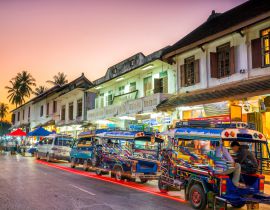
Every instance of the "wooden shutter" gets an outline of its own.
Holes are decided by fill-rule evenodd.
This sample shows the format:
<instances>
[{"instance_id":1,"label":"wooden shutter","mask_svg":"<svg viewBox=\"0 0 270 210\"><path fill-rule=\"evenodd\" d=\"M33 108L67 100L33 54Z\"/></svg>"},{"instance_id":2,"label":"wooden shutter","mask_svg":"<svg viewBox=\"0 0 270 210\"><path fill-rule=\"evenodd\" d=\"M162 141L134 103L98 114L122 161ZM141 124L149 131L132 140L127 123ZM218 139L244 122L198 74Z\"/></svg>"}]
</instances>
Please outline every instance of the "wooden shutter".
<instances>
[{"instance_id":1,"label":"wooden shutter","mask_svg":"<svg viewBox=\"0 0 270 210\"><path fill-rule=\"evenodd\" d=\"M160 93L160 88L161 90L160 86L161 88L161 79L154 79L154 93Z\"/></svg>"},{"instance_id":2,"label":"wooden shutter","mask_svg":"<svg viewBox=\"0 0 270 210\"><path fill-rule=\"evenodd\" d=\"M230 75L235 74L235 48L233 45L230 49Z\"/></svg>"},{"instance_id":3,"label":"wooden shutter","mask_svg":"<svg viewBox=\"0 0 270 210\"><path fill-rule=\"evenodd\" d=\"M217 53L211 52L210 53L210 62L211 74L211 78L218 78L218 66L217 57Z\"/></svg>"},{"instance_id":4,"label":"wooden shutter","mask_svg":"<svg viewBox=\"0 0 270 210\"><path fill-rule=\"evenodd\" d=\"M198 59L194 61L194 71L195 83L199 83L200 81L200 66L199 68L200 60Z\"/></svg>"},{"instance_id":5,"label":"wooden shutter","mask_svg":"<svg viewBox=\"0 0 270 210\"><path fill-rule=\"evenodd\" d=\"M262 67L262 60L261 43L261 39L259 38L257 39L255 39L251 40L251 44L252 58L252 68L258 68Z\"/></svg>"},{"instance_id":6,"label":"wooden shutter","mask_svg":"<svg viewBox=\"0 0 270 210\"><path fill-rule=\"evenodd\" d=\"M186 82L185 81L185 65L181 65L180 68L180 75L181 87L185 87Z\"/></svg>"},{"instance_id":7,"label":"wooden shutter","mask_svg":"<svg viewBox=\"0 0 270 210\"><path fill-rule=\"evenodd\" d=\"M168 77L164 77L162 78L163 80L163 93L168 93Z\"/></svg>"}]
</instances>

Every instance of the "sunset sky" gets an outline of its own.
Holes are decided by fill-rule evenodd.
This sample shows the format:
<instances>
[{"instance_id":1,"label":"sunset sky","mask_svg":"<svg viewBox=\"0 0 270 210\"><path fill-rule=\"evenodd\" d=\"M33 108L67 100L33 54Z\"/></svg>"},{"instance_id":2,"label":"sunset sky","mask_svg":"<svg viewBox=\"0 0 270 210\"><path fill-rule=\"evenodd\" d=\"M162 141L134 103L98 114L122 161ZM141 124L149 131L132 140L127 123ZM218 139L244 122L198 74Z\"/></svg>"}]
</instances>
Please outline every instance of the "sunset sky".
<instances>
[{"instance_id":1,"label":"sunset sky","mask_svg":"<svg viewBox=\"0 0 270 210\"><path fill-rule=\"evenodd\" d=\"M1 72L0 79L0 102L8 103L5 87L10 79L22 70L28 70L36 79L38 85L47 85L45 82L58 72L65 72L70 80L80 76L83 71L90 80L94 80L104 75L107 68L136 53L141 52L148 54L175 42L207 19L213 9L219 12L223 12L246 1L243 0L128 0L30 0L0 0L0 68Z\"/></svg>"}]
</instances>

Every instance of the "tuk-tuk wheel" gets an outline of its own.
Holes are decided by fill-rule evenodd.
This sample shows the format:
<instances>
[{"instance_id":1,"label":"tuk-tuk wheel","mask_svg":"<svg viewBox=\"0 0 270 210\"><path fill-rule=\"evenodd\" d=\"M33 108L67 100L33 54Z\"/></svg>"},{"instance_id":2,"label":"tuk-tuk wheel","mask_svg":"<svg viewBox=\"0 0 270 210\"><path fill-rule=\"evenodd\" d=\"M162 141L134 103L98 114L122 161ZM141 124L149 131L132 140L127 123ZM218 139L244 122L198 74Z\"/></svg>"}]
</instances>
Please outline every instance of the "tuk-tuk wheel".
<instances>
[{"instance_id":1,"label":"tuk-tuk wheel","mask_svg":"<svg viewBox=\"0 0 270 210\"><path fill-rule=\"evenodd\" d=\"M194 209L200 210L204 210L206 207L207 203L206 194L205 194L203 189L201 185L197 184L195 184L190 188L189 193L189 199L190 203Z\"/></svg>"},{"instance_id":2,"label":"tuk-tuk wheel","mask_svg":"<svg viewBox=\"0 0 270 210\"><path fill-rule=\"evenodd\" d=\"M71 158L70 165L71 168L75 168L76 163L75 165L75 159L73 158Z\"/></svg>"},{"instance_id":3,"label":"tuk-tuk wheel","mask_svg":"<svg viewBox=\"0 0 270 210\"><path fill-rule=\"evenodd\" d=\"M114 166L113 172L116 180L119 181L124 179L123 175L123 171L121 167L120 166L116 166L115 168Z\"/></svg>"},{"instance_id":4,"label":"tuk-tuk wheel","mask_svg":"<svg viewBox=\"0 0 270 210\"><path fill-rule=\"evenodd\" d=\"M140 178L140 183L144 184L148 182L148 179L142 178Z\"/></svg>"},{"instance_id":5,"label":"tuk-tuk wheel","mask_svg":"<svg viewBox=\"0 0 270 210\"><path fill-rule=\"evenodd\" d=\"M40 158L38 154L38 151L36 154L36 159L39 160Z\"/></svg>"},{"instance_id":6,"label":"tuk-tuk wheel","mask_svg":"<svg viewBox=\"0 0 270 210\"><path fill-rule=\"evenodd\" d=\"M84 160L83 165L83 169L84 171L88 171L89 170L88 161L86 160Z\"/></svg>"},{"instance_id":7,"label":"tuk-tuk wheel","mask_svg":"<svg viewBox=\"0 0 270 210\"><path fill-rule=\"evenodd\" d=\"M158 185L160 192L165 193L167 193L169 191L168 186L169 185L167 185L162 182L162 178L160 176L158 183Z\"/></svg>"},{"instance_id":8,"label":"tuk-tuk wheel","mask_svg":"<svg viewBox=\"0 0 270 210\"><path fill-rule=\"evenodd\" d=\"M100 169L96 169L96 171L95 171L98 176L101 176L102 175L102 171Z\"/></svg>"}]
</instances>

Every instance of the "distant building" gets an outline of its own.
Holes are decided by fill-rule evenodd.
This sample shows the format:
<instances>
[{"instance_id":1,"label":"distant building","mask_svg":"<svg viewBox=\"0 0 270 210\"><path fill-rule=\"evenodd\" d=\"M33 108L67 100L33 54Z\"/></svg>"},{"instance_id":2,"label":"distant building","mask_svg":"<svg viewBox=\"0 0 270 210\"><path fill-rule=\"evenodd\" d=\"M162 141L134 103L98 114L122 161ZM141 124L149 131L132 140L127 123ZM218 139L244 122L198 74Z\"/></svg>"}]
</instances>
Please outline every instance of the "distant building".
<instances>
[{"instance_id":1,"label":"distant building","mask_svg":"<svg viewBox=\"0 0 270 210\"><path fill-rule=\"evenodd\" d=\"M171 116L156 111L156 106L161 102L176 92L176 74L171 65L161 60L161 56L164 50L163 49L146 56L141 53L139 53L109 68L106 73L105 76L93 82L95 84L88 91L96 94L95 101L95 108L88 110L87 116L87 120L95 124L100 128L115 127L124 129L128 129L130 125L137 126L141 125L150 126L160 130L165 129L167 124L170 124Z\"/></svg>"},{"instance_id":2,"label":"distant building","mask_svg":"<svg viewBox=\"0 0 270 210\"><path fill-rule=\"evenodd\" d=\"M35 97L26 103L16 109L12 110L12 120L13 128L24 128L27 132L41 126L50 131L55 131L59 133L66 133L71 135L76 136L78 132L82 130L82 125L86 118L86 113L88 94L85 90L92 86L92 83L83 75L69 83L65 85L61 86L55 86L46 91L40 95Z\"/></svg>"}]
</instances>

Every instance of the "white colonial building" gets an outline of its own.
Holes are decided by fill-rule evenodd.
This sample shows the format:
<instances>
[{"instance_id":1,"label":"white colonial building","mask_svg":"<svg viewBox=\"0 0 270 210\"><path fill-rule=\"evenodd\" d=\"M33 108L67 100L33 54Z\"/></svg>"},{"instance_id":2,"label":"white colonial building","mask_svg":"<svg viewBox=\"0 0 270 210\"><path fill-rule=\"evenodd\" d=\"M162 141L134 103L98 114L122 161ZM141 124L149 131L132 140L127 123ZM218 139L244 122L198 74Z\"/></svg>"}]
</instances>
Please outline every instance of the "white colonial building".
<instances>
[{"instance_id":1,"label":"white colonial building","mask_svg":"<svg viewBox=\"0 0 270 210\"><path fill-rule=\"evenodd\" d=\"M182 39L169 48L164 54L163 58L174 65L177 72L177 90L178 94L158 106L159 110L164 110L175 109L179 112L178 119L187 119L221 117L231 120L237 120L237 118L247 122L254 123L257 129L263 132L270 137L270 50L269 46L270 40L270 4L266 1L249 1L241 5L221 14L214 11L204 23Z\"/></svg>"},{"instance_id":2,"label":"white colonial building","mask_svg":"<svg viewBox=\"0 0 270 210\"><path fill-rule=\"evenodd\" d=\"M94 86L89 89L89 92L96 93L95 104L95 108L88 111L88 115L87 119L101 128L108 127L116 127L126 129L131 125L150 126L160 129L170 122L170 116L156 112L156 106L161 102L176 92L176 73L170 64L164 62L160 59L164 48L147 56L139 53L109 68L105 76L93 82Z\"/></svg>"}]
</instances>

